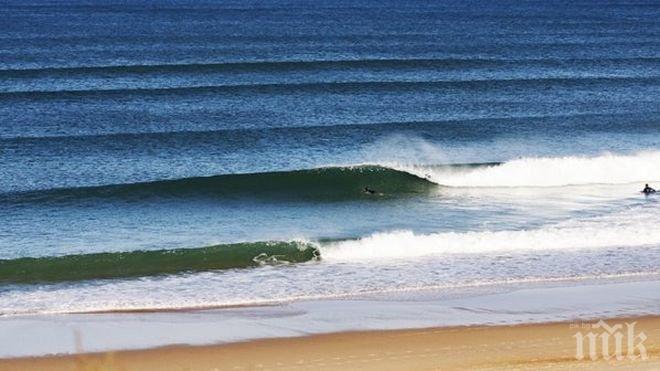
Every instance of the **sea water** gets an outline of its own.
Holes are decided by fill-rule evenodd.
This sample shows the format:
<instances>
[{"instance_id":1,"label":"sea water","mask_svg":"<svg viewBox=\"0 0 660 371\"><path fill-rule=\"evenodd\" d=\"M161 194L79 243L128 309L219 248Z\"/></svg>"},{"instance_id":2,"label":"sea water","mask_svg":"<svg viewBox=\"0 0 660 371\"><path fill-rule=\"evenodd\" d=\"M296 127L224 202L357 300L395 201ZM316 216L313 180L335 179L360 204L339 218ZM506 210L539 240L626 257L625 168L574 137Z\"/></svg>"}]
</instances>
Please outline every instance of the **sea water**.
<instances>
[{"instance_id":1,"label":"sea water","mask_svg":"<svg viewBox=\"0 0 660 371\"><path fill-rule=\"evenodd\" d=\"M0 315L208 307L285 302L494 285L648 277L660 272L660 196L640 194L643 184L660 182L660 6L655 2L576 2L557 4L532 1L378 1L285 1L151 2L71 1L64 3L9 0L0 7L0 166Z\"/></svg>"}]
</instances>

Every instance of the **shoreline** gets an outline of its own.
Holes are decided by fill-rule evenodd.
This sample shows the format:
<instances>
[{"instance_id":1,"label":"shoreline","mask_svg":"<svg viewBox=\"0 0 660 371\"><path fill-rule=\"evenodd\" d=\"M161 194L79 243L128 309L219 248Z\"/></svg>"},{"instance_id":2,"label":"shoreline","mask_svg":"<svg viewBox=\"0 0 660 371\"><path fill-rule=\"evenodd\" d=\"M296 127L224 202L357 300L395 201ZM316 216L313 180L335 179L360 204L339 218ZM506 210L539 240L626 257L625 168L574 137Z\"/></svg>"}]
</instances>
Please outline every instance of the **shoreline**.
<instances>
[{"instance_id":1,"label":"shoreline","mask_svg":"<svg viewBox=\"0 0 660 371\"><path fill-rule=\"evenodd\" d=\"M345 300L359 299L373 297L382 297L388 295L401 295L406 294L422 296L426 294L444 290L460 291L481 290L521 287L525 285L544 287L562 286L570 284L574 286L584 285L605 284L630 281L632 282L654 280L660 280L660 270L650 272L635 272L618 274L571 277L561 277L538 279L515 279L486 282L474 282L457 285L447 286L442 285L419 288L408 288L387 290L367 291L355 294L351 293L344 294L294 297L280 300L275 299L252 302L247 302L227 304L215 304L175 307L145 307L110 309L97 309L77 311L45 313L26 313L12 314L17 316L46 315L110 314L170 313L182 313L242 308L276 307L291 303L306 301Z\"/></svg>"},{"instance_id":2,"label":"shoreline","mask_svg":"<svg viewBox=\"0 0 660 371\"><path fill-rule=\"evenodd\" d=\"M0 359L73 354L82 352L95 353L149 349L177 345L203 346L211 344L228 344L263 339L290 338L335 333L474 326L525 325L605 318L628 318L660 315L657 304L660 300L660 280L655 279L638 281L582 282L578 285L527 285L502 287L498 290L449 292L436 291L393 294L347 299L300 301L270 306L253 306L193 311L73 314L54 314L0 317Z\"/></svg>"},{"instance_id":3,"label":"shoreline","mask_svg":"<svg viewBox=\"0 0 660 371\"><path fill-rule=\"evenodd\" d=\"M399 369L436 369L479 368L498 369L514 367L521 369L562 369L568 367L578 367L586 369L601 369L611 366L625 366L637 369L658 369L660 365L660 316L652 316L608 318L604 321L611 325L635 322L635 333L644 333L647 338L643 343L647 359L628 359L625 344L621 351L623 360L605 360L599 351L597 359L576 360L576 332L598 331L591 326L598 321L577 320L547 323L488 326L460 326L394 330L352 331L287 338L262 339L224 344L196 346L176 345L148 349L52 356L0 359L0 370L88 370L95 369L120 370L129 369L152 370L238 370L261 369L323 369L332 370L349 367L368 370ZM634 354L641 355L640 348L635 348ZM616 354L612 346L609 354Z\"/></svg>"}]
</instances>

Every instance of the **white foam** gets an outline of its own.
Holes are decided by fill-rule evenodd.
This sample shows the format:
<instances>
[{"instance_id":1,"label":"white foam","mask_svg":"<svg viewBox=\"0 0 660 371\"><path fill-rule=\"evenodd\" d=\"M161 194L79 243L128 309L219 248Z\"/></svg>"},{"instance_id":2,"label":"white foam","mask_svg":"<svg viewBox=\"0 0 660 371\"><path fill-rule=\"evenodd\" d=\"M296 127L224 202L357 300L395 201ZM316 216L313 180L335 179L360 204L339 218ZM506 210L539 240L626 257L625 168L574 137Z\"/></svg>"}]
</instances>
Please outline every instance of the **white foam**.
<instances>
[{"instance_id":1,"label":"white foam","mask_svg":"<svg viewBox=\"0 0 660 371\"><path fill-rule=\"evenodd\" d=\"M409 230L394 231L374 234L360 239L330 243L321 245L321 255L324 260L335 261L353 261L410 258L439 254L476 253L524 251L586 249L637 246L660 245L660 228L648 225L648 220L657 220L660 215L653 207L631 209L602 217L580 220L573 220L538 229L522 230L447 232L427 234L416 234Z\"/></svg>"},{"instance_id":2,"label":"white foam","mask_svg":"<svg viewBox=\"0 0 660 371\"><path fill-rule=\"evenodd\" d=\"M409 172L442 185L457 187L544 187L591 184L624 184L636 182L645 182L660 181L660 151L648 151L629 155L606 154L593 157L582 157L578 156L525 158L513 160L498 165L469 169L442 169L420 166L394 166L398 169Z\"/></svg>"}]
</instances>

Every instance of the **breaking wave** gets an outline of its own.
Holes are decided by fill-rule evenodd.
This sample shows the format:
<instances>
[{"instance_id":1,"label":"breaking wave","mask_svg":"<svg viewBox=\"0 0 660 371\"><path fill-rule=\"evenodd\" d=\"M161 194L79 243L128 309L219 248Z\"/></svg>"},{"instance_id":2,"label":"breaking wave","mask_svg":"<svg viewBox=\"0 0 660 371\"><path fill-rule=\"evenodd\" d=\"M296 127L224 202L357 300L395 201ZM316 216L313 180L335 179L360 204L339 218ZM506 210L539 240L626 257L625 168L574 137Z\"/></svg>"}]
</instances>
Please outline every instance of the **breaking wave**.
<instances>
[{"instance_id":1,"label":"breaking wave","mask_svg":"<svg viewBox=\"0 0 660 371\"><path fill-rule=\"evenodd\" d=\"M597 156L544 157L522 158L500 163L487 163L432 165L405 165L397 164L340 166L288 171L245 174L234 174L89 187L50 189L15 193L0 194L0 201L7 200L14 202L73 202L83 199L109 199L146 200L157 198L216 198L285 199L301 201L326 201L363 199L375 196L395 197L407 194L423 194L436 189L440 186L453 187L553 187L595 184L622 184L660 181L660 151L625 155L608 154ZM374 194L365 194L364 187L368 187L378 192Z\"/></svg>"},{"instance_id":2,"label":"breaking wave","mask_svg":"<svg viewBox=\"0 0 660 371\"><path fill-rule=\"evenodd\" d=\"M653 203L640 206L601 216L581 219L572 219L552 225L526 230L509 230L453 231L424 234L417 234L409 230L382 232L355 239L307 241L301 240L239 243L188 249L114 252L45 257L27 257L15 259L0 260L0 284L29 284L100 279L127 278L255 267L320 261L326 263L388 264L402 260L450 254L527 253L539 251L617 248L648 246L660 246L660 229L649 225L649 220L659 220L660 212Z\"/></svg>"},{"instance_id":3,"label":"breaking wave","mask_svg":"<svg viewBox=\"0 0 660 371\"><path fill-rule=\"evenodd\" d=\"M660 151L654 151L625 155L606 154L592 157L580 156L556 157L542 157L522 158L487 166L468 168L438 168L431 166L400 166L396 168L418 175L443 186L460 187L551 187L575 185L600 184L624 184L636 182L643 182L660 181Z\"/></svg>"},{"instance_id":4,"label":"breaking wave","mask_svg":"<svg viewBox=\"0 0 660 371\"><path fill-rule=\"evenodd\" d=\"M426 234L416 234L409 230L378 233L359 239L333 242L321 246L320 251L324 260L333 261L362 261L410 258L446 254L471 254L501 252L518 252L548 250L594 249L603 248L645 246L660 246L660 229L648 224L648 220L657 220L660 214L652 207L644 209L636 208L622 212L590 219L572 220L557 224L536 229L520 230L449 232Z\"/></svg>"}]
</instances>

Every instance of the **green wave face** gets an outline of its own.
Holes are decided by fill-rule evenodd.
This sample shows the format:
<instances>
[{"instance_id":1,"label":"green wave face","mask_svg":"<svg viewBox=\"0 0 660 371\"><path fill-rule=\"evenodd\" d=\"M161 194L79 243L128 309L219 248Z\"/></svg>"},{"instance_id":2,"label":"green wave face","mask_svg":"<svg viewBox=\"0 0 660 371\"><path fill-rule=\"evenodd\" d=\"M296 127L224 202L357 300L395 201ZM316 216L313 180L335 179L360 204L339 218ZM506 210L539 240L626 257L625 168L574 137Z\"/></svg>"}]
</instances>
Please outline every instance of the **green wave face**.
<instances>
[{"instance_id":1,"label":"green wave face","mask_svg":"<svg viewBox=\"0 0 660 371\"><path fill-rule=\"evenodd\" d=\"M3 196L11 198L13 202L36 202L73 203L83 200L101 200L114 199L134 201L141 201L166 198L187 198L222 199L245 198L256 200L334 201L361 199L374 195L364 193L364 186L374 190L378 196L396 197L406 194L425 193L437 187L434 183L405 172L379 166L354 166L352 167L332 167L291 171L224 175L138 183L79 188L56 189Z\"/></svg>"},{"instance_id":2,"label":"green wave face","mask_svg":"<svg viewBox=\"0 0 660 371\"><path fill-rule=\"evenodd\" d=\"M314 245L298 242L257 242L210 246L201 248L85 254L54 257L23 258L7 260L0 260L0 283L11 284L53 283L58 282L98 279L123 278L226 269L256 267L264 265L305 262L321 258L319 251Z\"/></svg>"}]
</instances>

